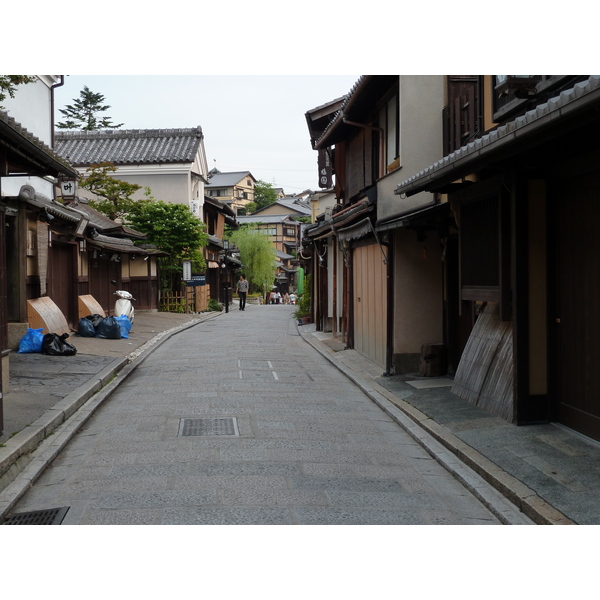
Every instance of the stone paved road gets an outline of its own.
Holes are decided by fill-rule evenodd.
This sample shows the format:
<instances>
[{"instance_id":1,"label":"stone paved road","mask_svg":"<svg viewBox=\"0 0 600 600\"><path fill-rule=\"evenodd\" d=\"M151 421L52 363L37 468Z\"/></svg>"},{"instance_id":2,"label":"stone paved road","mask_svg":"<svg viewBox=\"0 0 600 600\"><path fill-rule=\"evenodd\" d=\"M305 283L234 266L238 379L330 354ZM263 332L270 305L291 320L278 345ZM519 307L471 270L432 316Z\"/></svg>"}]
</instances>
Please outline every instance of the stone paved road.
<instances>
[{"instance_id":1,"label":"stone paved road","mask_svg":"<svg viewBox=\"0 0 600 600\"><path fill-rule=\"evenodd\" d=\"M298 335L292 307L282 306L248 306L245 312L236 310L177 334L155 350L112 395L17 505L13 513L70 506L63 524L498 524L498 520L375 404ZM184 425L191 429L192 435L181 435ZM223 424L231 429L219 433L215 428Z\"/></svg>"}]
</instances>

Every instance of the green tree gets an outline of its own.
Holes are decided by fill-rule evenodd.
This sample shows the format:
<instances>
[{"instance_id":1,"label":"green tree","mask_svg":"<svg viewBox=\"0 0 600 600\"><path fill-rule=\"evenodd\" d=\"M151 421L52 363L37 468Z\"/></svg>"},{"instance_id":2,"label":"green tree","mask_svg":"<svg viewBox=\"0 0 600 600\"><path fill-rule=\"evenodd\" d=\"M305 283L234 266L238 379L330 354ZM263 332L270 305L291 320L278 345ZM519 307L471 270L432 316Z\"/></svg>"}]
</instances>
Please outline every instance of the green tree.
<instances>
[{"instance_id":1,"label":"green tree","mask_svg":"<svg viewBox=\"0 0 600 600\"><path fill-rule=\"evenodd\" d=\"M90 191L99 198L89 200L89 205L101 212L113 220L121 219L132 210L137 202L131 196L143 187L142 186L125 182L111 177L110 173L117 171L115 165L109 162L104 162L96 165L91 165L85 177L80 180L79 186Z\"/></svg>"},{"instance_id":2,"label":"green tree","mask_svg":"<svg viewBox=\"0 0 600 600\"><path fill-rule=\"evenodd\" d=\"M205 225L192 213L187 205L170 203L148 198L135 202L127 216L127 222L132 228L147 235L146 242L156 245L160 250L167 252L169 256L160 258L159 262L161 277L161 289L175 289L182 274L182 260L192 260L192 267L195 272L203 272L206 268L206 263L201 248L208 243L208 236L205 231Z\"/></svg>"},{"instance_id":3,"label":"green tree","mask_svg":"<svg viewBox=\"0 0 600 600\"><path fill-rule=\"evenodd\" d=\"M254 189L254 201L246 205L247 213L251 213L266 207L272 204L278 200L278 195L272 184L270 184L262 180L258 180L255 184Z\"/></svg>"},{"instance_id":4,"label":"green tree","mask_svg":"<svg viewBox=\"0 0 600 600\"><path fill-rule=\"evenodd\" d=\"M110 118L105 116L101 117L96 115L111 108L109 105L104 105L105 98L103 94L93 92L85 85L83 89L80 93L80 98L74 100L74 104L67 105L65 109L59 109L59 111L67 120L57 123L56 127L62 129L98 130L108 128L120 128L123 124L113 124Z\"/></svg>"},{"instance_id":5,"label":"green tree","mask_svg":"<svg viewBox=\"0 0 600 600\"><path fill-rule=\"evenodd\" d=\"M24 75L0 75L0 102L1 104L6 99L7 95L13 98L17 87L19 85L35 82L35 77ZM0 104L0 109L4 107Z\"/></svg>"},{"instance_id":6,"label":"green tree","mask_svg":"<svg viewBox=\"0 0 600 600\"><path fill-rule=\"evenodd\" d=\"M269 290L275 277L276 265L276 257L274 247L268 238L257 230L245 226L233 232L230 239L236 244L240 252L240 260L244 266L243 272L248 280L252 289L259 289L265 292L265 285Z\"/></svg>"}]
</instances>

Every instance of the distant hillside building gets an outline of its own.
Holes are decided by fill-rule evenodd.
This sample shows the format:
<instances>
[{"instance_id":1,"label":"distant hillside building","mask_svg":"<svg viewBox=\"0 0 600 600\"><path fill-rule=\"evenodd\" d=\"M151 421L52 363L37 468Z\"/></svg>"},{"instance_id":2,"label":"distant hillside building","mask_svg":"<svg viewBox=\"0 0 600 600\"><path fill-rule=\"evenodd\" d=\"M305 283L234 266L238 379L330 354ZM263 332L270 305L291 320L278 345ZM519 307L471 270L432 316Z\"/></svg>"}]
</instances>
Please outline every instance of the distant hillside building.
<instances>
[{"instance_id":1,"label":"distant hillside building","mask_svg":"<svg viewBox=\"0 0 600 600\"><path fill-rule=\"evenodd\" d=\"M250 203L254 201L254 186L257 181L249 171L221 172L214 168L209 173L209 181L205 188L205 193L217 199L226 204L230 205L237 215L238 210L243 208Z\"/></svg>"}]
</instances>

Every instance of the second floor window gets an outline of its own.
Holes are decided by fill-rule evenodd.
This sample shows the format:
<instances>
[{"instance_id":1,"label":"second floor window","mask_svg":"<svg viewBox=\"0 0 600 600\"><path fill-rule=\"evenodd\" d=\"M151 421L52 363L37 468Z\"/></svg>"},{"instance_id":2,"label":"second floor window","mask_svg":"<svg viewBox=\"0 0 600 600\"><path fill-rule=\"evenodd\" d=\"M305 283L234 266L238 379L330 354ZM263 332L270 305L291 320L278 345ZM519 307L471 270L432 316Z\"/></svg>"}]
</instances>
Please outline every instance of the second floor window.
<instances>
[{"instance_id":1,"label":"second floor window","mask_svg":"<svg viewBox=\"0 0 600 600\"><path fill-rule=\"evenodd\" d=\"M381 157L383 170L382 175L395 168L393 164L399 156L400 152L400 137L399 114L399 98L398 94L393 94L381 108L379 114L379 125L383 130L384 139L383 156Z\"/></svg>"}]
</instances>

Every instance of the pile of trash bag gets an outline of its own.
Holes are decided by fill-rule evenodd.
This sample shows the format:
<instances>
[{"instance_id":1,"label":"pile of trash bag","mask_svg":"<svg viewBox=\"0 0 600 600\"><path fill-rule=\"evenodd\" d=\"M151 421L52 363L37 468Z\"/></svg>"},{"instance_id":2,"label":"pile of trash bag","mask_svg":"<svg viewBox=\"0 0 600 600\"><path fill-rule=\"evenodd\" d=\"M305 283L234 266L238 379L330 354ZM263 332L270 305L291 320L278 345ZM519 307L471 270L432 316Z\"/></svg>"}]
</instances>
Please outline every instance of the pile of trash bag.
<instances>
[{"instance_id":1,"label":"pile of trash bag","mask_svg":"<svg viewBox=\"0 0 600 600\"><path fill-rule=\"evenodd\" d=\"M28 328L27 333L20 339L18 353L39 353L58 356L72 356L76 354L77 350L70 342L66 341L70 334L66 333L61 335L54 333L43 334L43 328L37 329Z\"/></svg>"},{"instance_id":2,"label":"pile of trash bag","mask_svg":"<svg viewBox=\"0 0 600 600\"><path fill-rule=\"evenodd\" d=\"M78 335L85 337L95 337L105 339L119 339L123 338L128 339L132 324L128 317L124 314L119 317L113 317L109 316L105 317L96 314L94 315L89 315L80 319L78 330Z\"/></svg>"},{"instance_id":3,"label":"pile of trash bag","mask_svg":"<svg viewBox=\"0 0 600 600\"><path fill-rule=\"evenodd\" d=\"M28 328L27 333L20 339L18 353L41 353L51 355L71 356L76 354L77 350L71 343L65 340L70 336L66 333L61 335L54 333L43 334L43 328L37 329ZM103 317L99 315L90 315L80 319L77 334L83 337L95 337L105 339L128 339L132 324L126 314L119 317Z\"/></svg>"}]
</instances>

